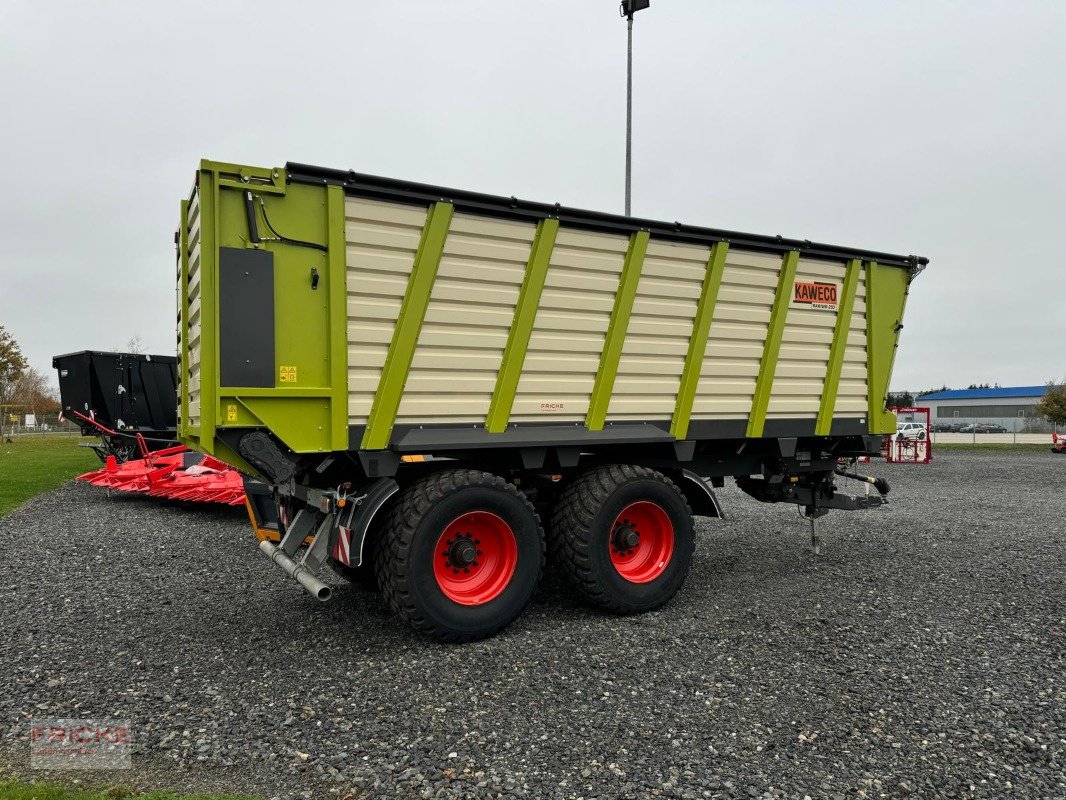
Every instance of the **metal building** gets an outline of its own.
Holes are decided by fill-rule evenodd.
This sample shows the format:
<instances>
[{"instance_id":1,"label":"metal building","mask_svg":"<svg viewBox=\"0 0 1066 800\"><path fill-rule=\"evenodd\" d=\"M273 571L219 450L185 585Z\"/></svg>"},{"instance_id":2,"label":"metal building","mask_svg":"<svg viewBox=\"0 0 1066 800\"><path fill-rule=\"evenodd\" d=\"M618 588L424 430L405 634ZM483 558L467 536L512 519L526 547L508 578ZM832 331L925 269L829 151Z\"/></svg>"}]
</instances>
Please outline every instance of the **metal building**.
<instances>
[{"instance_id":1,"label":"metal building","mask_svg":"<svg viewBox=\"0 0 1066 800\"><path fill-rule=\"evenodd\" d=\"M1042 430L1049 424L1035 412L1035 408L1047 390L1046 384L1034 386L1006 387L939 391L916 397L916 405L929 407L932 424L953 423L965 424L977 422L1001 425L1010 432L1021 432L1027 430Z\"/></svg>"}]
</instances>

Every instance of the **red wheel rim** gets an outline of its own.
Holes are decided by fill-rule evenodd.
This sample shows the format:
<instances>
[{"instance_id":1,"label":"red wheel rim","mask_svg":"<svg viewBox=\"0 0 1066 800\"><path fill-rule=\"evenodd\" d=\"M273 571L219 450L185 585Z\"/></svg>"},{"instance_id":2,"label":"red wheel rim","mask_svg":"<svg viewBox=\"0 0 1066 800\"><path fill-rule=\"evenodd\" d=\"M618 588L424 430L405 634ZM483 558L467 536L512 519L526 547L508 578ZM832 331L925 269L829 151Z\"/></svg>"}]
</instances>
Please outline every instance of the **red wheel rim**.
<instances>
[{"instance_id":1,"label":"red wheel rim","mask_svg":"<svg viewBox=\"0 0 1066 800\"><path fill-rule=\"evenodd\" d=\"M436 543L434 551L434 576L440 589L448 598L461 605L474 606L489 602L499 596L509 584L515 572L517 563L517 543L511 527L500 517L488 511L472 511L461 515L446 526Z\"/></svg>"},{"instance_id":2,"label":"red wheel rim","mask_svg":"<svg viewBox=\"0 0 1066 800\"><path fill-rule=\"evenodd\" d=\"M626 506L613 522L609 544L611 561L618 574L631 583L646 583L656 579L663 573L670 562L673 553L675 540L673 524L665 510L656 503L649 501L639 501Z\"/></svg>"}]
</instances>

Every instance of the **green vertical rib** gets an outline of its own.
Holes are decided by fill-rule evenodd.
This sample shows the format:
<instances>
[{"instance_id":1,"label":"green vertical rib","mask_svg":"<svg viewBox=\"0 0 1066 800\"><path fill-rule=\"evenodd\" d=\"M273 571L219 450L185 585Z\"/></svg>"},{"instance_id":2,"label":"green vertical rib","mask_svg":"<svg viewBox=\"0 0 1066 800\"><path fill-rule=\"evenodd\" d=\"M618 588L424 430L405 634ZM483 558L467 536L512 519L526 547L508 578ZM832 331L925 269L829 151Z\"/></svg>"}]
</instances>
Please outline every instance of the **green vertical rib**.
<instances>
[{"instance_id":1,"label":"green vertical rib","mask_svg":"<svg viewBox=\"0 0 1066 800\"><path fill-rule=\"evenodd\" d=\"M875 262L867 262L866 275L866 291L865 295L867 319L866 335L867 341L867 378L868 400L868 423L872 432L884 408L884 396L879 390L879 377L881 369L879 348L876 346L878 338L878 325L880 314L876 304L880 298L877 290L878 276Z\"/></svg>"},{"instance_id":2,"label":"green vertical rib","mask_svg":"<svg viewBox=\"0 0 1066 800\"><path fill-rule=\"evenodd\" d=\"M527 264L524 280L520 291L496 383L486 420L486 428L489 432L498 433L506 430L525 358L559 225L558 219L544 219L538 225Z\"/></svg>"},{"instance_id":3,"label":"green vertical rib","mask_svg":"<svg viewBox=\"0 0 1066 800\"><path fill-rule=\"evenodd\" d=\"M727 242L719 242L712 246L698 304L691 336L680 382L671 427L671 434L678 439L686 438L692 408L703 364L709 332L722 279L729 246Z\"/></svg>"},{"instance_id":4,"label":"green vertical rib","mask_svg":"<svg viewBox=\"0 0 1066 800\"><path fill-rule=\"evenodd\" d=\"M623 266L612 312L586 418L586 427L590 430L603 430L630 316L650 235L646 230L632 234Z\"/></svg>"},{"instance_id":5,"label":"green vertical rib","mask_svg":"<svg viewBox=\"0 0 1066 800\"><path fill-rule=\"evenodd\" d=\"M379 381L361 445L362 449L373 450L387 447L401 400L441 258L454 207L449 203L439 202L430 207L385 362Z\"/></svg>"},{"instance_id":6,"label":"green vertical rib","mask_svg":"<svg viewBox=\"0 0 1066 800\"><path fill-rule=\"evenodd\" d=\"M762 436L779 354L786 319L791 299L799 255L797 251L790 251L784 257L768 329L748 423L747 436L754 439Z\"/></svg>"},{"instance_id":7,"label":"green vertical rib","mask_svg":"<svg viewBox=\"0 0 1066 800\"><path fill-rule=\"evenodd\" d=\"M894 414L885 410L885 403L906 300L910 273L899 268L879 266L874 260L866 263L867 363L869 433L890 433L895 431L896 419Z\"/></svg>"},{"instance_id":8,"label":"green vertical rib","mask_svg":"<svg viewBox=\"0 0 1066 800\"><path fill-rule=\"evenodd\" d=\"M870 419L870 433L890 433L895 431L898 423L895 413L887 411L885 407L900 336L903 327L902 322L908 296L911 277L910 271L897 268L881 267L887 272L879 282L878 305L888 311L891 348L888 350L887 363L883 378L879 417Z\"/></svg>"},{"instance_id":9,"label":"green vertical rib","mask_svg":"<svg viewBox=\"0 0 1066 800\"><path fill-rule=\"evenodd\" d=\"M852 320L853 309L861 266L861 260L855 259L848 262L846 270L828 362L815 432L819 436L826 436L830 434L835 407L843 361Z\"/></svg>"},{"instance_id":10,"label":"green vertical rib","mask_svg":"<svg viewBox=\"0 0 1066 800\"><path fill-rule=\"evenodd\" d=\"M347 264L345 222L345 195L342 187L330 184L326 189L327 229L328 250L327 254L329 323L330 442L333 450L348 450L348 361L347 312Z\"/></svg>"}]
</instances>

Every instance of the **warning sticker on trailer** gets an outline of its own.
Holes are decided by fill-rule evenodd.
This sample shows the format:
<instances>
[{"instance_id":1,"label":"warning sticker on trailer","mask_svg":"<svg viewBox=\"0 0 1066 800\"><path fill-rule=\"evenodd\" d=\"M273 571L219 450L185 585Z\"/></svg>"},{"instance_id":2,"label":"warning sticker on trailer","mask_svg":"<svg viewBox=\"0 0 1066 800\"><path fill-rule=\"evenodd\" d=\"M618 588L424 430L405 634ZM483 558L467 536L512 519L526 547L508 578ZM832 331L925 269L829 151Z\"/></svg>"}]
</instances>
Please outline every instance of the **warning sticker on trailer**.
<instances>
[{"instance_id":1,"label":"warning sticker on trailer","mask_svg":"<svg viewBox=\"0 0 1066 800\"><path fill-rule=\"evenodd\" d=\"M793 303L802 305L816 310L837 311L838 307L839 285L834 283L802 281L796 281L794 285L793 298Z\"/></svg>"}]
</instances>

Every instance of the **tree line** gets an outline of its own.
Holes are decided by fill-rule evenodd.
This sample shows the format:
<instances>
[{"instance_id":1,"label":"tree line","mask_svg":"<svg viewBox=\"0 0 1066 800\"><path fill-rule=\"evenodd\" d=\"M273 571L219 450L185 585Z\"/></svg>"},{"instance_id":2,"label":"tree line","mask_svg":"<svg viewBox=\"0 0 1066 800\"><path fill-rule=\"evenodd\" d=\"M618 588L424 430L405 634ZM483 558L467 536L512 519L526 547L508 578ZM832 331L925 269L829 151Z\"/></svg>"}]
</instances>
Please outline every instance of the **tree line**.
<instances>
[{"instance_id":1,"label":"tree line","mask_svg":"<svg viewBox=\"0 0 1066 800\"><path fill-rule=\"evenodd\" d=\"M55 413L62 409L55 392L45 375L28 364L16 340L4 327L0 325L0 421L6 421L7 416L11 414L21 415L28 414L41 415Z\"/></svg>"}]
</instances>

